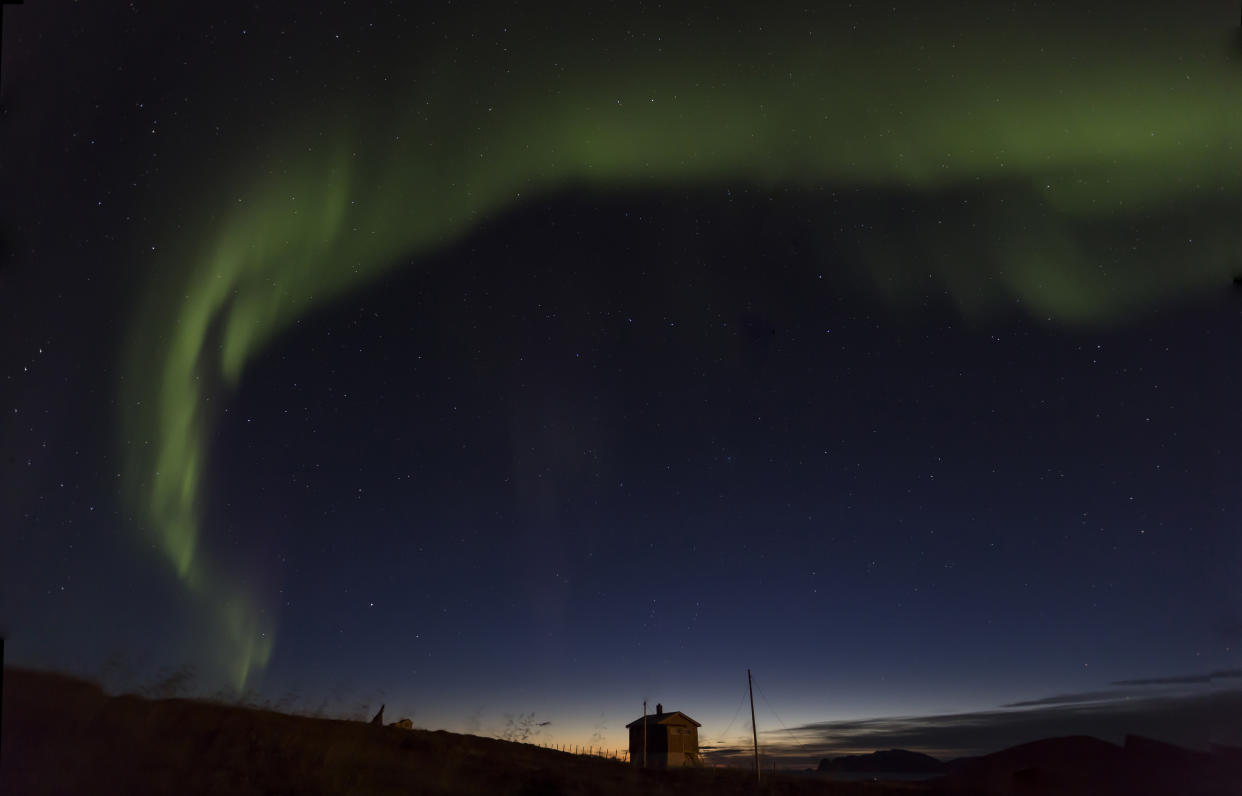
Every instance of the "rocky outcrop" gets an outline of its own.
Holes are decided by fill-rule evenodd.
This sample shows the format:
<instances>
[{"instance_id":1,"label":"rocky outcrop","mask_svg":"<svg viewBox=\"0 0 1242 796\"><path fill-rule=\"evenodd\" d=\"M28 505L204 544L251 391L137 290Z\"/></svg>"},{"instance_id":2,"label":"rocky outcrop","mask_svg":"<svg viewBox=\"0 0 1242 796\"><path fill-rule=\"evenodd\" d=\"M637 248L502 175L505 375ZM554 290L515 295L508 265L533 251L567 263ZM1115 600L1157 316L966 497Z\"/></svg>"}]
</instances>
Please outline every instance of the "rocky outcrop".
<instances>
[{"instance_id":1,"label":"rocky outcrop","mask_svg":"<svg viewBox=\"0 0 1242 796\"><path fill-rule=\"evenodd\" d=\"M372 719L370 724L374 726L383 726L383 719L384 707L383 703L376 715Z\"/></svg>"}]
</instances>

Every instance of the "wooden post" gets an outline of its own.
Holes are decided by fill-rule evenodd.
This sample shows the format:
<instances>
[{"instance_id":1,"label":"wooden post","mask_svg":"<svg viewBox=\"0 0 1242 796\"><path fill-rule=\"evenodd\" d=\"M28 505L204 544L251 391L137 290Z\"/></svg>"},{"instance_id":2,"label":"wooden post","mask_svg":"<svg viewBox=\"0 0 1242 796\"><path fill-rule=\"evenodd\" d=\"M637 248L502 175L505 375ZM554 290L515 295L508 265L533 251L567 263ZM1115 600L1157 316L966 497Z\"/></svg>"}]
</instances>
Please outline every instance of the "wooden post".
<instances>
[{"instance_id":1,"label":"wooden post","mask_svg":"<svg viewBox=\"0 0 1242 796\"><path fill-rule=\"evenodd\" d=\"M752 731L754 746L754 757L756 777L757 784L761 780L759 754L757 742L757 727L755 723L755 717L753 699L753 686L751 672L748 668L748 689L750 697L750 707L752 719Z\"/></svg>"},{"instance_id":2,"label":"wooden post","mask_svg":"<svg viewBox=\"0 0 1242 796\"><path fill-rule=\"evenodd\" d=\"M642 761L643 768L647 768L647 723L646 719L647 715L647 702L644 698L643 703L643 763Z\"/></svg>"}]
</instances>

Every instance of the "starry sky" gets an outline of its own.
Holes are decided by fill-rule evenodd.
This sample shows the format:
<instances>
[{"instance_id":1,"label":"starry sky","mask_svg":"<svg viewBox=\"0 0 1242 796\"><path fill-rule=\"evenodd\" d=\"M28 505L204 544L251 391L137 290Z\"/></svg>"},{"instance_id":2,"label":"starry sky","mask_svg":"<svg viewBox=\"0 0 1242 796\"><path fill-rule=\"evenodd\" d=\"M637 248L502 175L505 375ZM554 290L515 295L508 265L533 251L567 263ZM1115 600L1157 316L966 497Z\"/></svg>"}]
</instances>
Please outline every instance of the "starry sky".
<instances>
[{"instance_id":1,"label":"starry sky","mask_svg":"<svg viewBox=\"0 0 1242 796\"><path fill-rule=\"evenodd\" d=\"M1142 732L1182 743L1242 742L1235 720L1242 682L1242 435L1237 347L1242 321L1242 51L1236 4L842 3L823 9L698 7L304 3L243 6L44 2L6 7L0 79L0 619L10 663L66 669L131 689L191 666L195 693L252 694L306 710L353 716L382 702L421 726L498 735L510 717L535 712L543 741L624 746L624 725L655 701L699 719L703 741L725 749L749 734L744 670L755 670L761 743L792 759L897 745L952 757L1053 734Z\"/></svg>"}]
</instances>

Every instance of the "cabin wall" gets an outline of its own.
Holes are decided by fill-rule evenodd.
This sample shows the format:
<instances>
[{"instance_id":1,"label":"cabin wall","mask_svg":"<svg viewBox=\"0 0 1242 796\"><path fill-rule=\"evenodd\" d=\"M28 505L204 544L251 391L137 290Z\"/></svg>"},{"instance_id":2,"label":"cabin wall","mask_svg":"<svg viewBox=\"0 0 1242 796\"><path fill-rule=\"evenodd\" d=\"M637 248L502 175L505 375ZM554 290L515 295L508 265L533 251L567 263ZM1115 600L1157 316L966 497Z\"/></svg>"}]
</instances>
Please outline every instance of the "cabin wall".
<instances>
[{"instance_id":1,"label":"cabin wall","mask_svg":"<svg viewBox=\"0 0 1242 796\"><path fill-rule=\"evenodd\" d=\"M672 723L657 725L648 725L646 759L648 768L673 768L697 764L699 748L697 733L699 728L688 722L683 723L675 719ZM630 760L637 766L643 766L643 730L641 725L629 728L630 736Z\"/></svg>"},{"instance_id":2,"label":"cabin wall","mask_svg":"<svg viewBox=\"0 0 1242 796\"><path fill-rule=\"evenodd\" d=\"M697 728L692 726L669 725L668 730L668 752L673 753L698 753Z\"/></svg>"},{"instance_id":3,"label":"cabin wall","mask_svg":"<svg viewBox=\"0 0 1242 796\"><path fill-rule=\"evenodd\" d=\"M647 753L648 767L652 767L652 761L655 755L665 755L669 752L667 731L664 727L652 725L648 727L647 736ZM641 726L630 728L630 759L638 765L642 766L643 754L643 731Z\"/></svg>"}]
</instances>

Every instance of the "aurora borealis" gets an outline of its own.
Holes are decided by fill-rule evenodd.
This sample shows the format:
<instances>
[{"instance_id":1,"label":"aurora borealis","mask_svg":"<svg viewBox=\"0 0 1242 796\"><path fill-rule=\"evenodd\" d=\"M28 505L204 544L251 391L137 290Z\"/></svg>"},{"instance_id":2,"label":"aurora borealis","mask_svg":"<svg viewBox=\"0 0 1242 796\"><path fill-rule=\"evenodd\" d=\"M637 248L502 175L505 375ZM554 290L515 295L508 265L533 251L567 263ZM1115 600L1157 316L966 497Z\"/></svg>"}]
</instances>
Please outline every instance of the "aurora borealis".
<instances>
[{"instance_id":1,"label":"aurora borealis","mask_svg":"<svg viewBox=\"0 0 1242 796\"><path fill-rule=\"evenodd\" d=\"M956 264L931 261L937 277L960 304L1020 302L1059 322L1087 322L1222 282L1242 244L1238 231L1206 231L1196 252L1206 267L1178 268L1141 259L1100 278L1071 227L1076 219L1134 215L1157 203L1235 200L1242 175L1242 113L1235 70L1218 32L1206 26L1182 33L1176 52L1197 46L1218 58L1148 64L1143 54L1157 47L1141 39L1107 49L1083 33L1030 35L1014 19L949 36L963 20L938 20L875 20L874 30L845 34L846 20L819 19L803 37L786 21L763 33L765 18L738 22L757 42L723 34L628 48L624 40L597 45L618 58L602 69L589 48L554 49L504 72L481 53L458 53L459 60L481 63L477 75L452 71L448 58L392 67L412 91L356 113L355 131L322 133L334 123L314 116L279 131L248 165L215 196L206 234L176 254L185 260L184 303L160 308L141 336L160 341L165 353L150 391L158 411L141 419L138 435L154 441L154 456L134 465L149 522L172 564L194 589L214 579L196 564L201 472L205 471L210 418L203 383L236 387L247 363L284 325L349 289L462 234L514 202L555 192L569 183L612 185L731 181L760 186L839 184L894 186L926 193L976 181L1016 181L1049 219L1045 235L1022 238L1001 208L987 208L981 239L993 260L965 275ZM919 267L864 240L859 247L877 274ZM251 658L256 627L235 623L243 683ZM621 25L603 19L590 29L615 36ZM989 277L1000 283L980 299L980 282ZM208 349L210 331L218 325L218 350ZM1156 46L1167 47L1167 31L1156 31ZM423 76L453 73L447 84ZM910 254L927 258L916 240Z\"/></svg>"},{"instance_id":2,"label":"aurora borealis","mask_svg":"<svg viewBox=\"0 0 1242 796\"><path fill-rule=\"evenodd\" d=\"M148 74L153 84L119 121L107 121L115 87L92 75L88 58L59 68L62 81L12 105L3 122L6 185L34 184L39 168L14 161L14 152L50 169L56 131L103 140L90 126L122 130L105 182L141 170L123 201L135 223L110 234L110 269L126 292L117 333L107 338L117 364L106 387L115 428L108 441L117 472L118 523L133 549L152 550L197 607L197 655L243 689L281 652L281 610L264 579L235 571L235 554L206 541L205 524L225 474L216 463L222 413L243 400L266 356L341 307L489 234L504 220L571 196L760 195L809 197L802 215L813 274L846 274L857 290L836 296L913 323L942 312L984 337L1015 322L1052 335L1115 334L1219 295L1242 264L1242 74L1228 4L1204 2L1168 8L1057 3L839 6L817 11L675 12L667 9L345 10L329 6L179 13L142 8L122 21L109 11L29 6L9 13L3 73L8 94L53 78L43 49L72 40L106 61L106 34L134 45L112 74L121 85ZM94 203L66 176L53 204L66 227ZM549 246L545 256L590 282L616 279ZM809 389L831 405L830 364L807 361ZM6 254L28 269L80 267L44 265L31 247ZM483 316L491 340L518 334L512 323ZM656 259L645 267L677 279L678 262ZM854 221L814 216L829 199ZM295 544L296 530L254 530ZM28 236L39 225L6 208ZM252 522L238 509L229 524ZM722 576L719 594L737 587Z\"/></svg>"}]
</instances>

